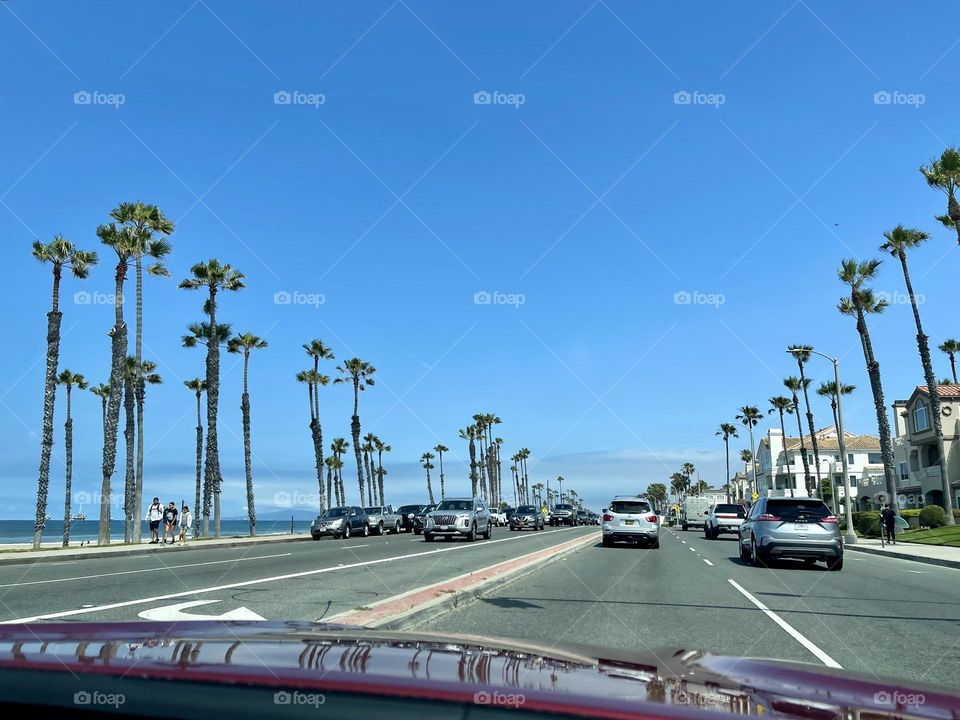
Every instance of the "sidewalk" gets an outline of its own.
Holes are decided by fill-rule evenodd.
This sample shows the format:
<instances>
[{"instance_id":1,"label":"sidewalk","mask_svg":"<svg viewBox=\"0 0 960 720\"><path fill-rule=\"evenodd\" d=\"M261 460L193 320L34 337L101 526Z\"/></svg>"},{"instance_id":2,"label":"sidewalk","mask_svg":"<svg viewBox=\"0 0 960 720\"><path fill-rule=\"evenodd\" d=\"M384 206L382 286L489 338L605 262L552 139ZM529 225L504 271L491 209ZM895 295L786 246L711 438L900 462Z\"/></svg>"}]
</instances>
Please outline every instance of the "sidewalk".
<instances>
[{"instance_id":1,"label":"sidewalk","mask_svg":"<svg viewBox=\"0 0 960 720\"><path fill-rule=\"evenodd\" d=\"M190 540L184 547L155 545L145 541L135 545L131 544L115 543L102 547L92 543L83 547L73 546L68 548L52 547L34 551L27 545L8 546L0 549L0 565L20 564L40 562L65 561L158 553L172 553L186 551L192 549L227 548L308 540L312 538L308 532L288 534L265 535L254 537L234 536L211 539Z\"/></svg>"},{"instance_id":2,"label":"sidewalk","mask_svg":"<svg viewBox=\"0 0 960 720\"><path fill-rule=\"evenodd\" d=\"M884 556L949 567L960 568L960 548L916 543L902 542L892 545L881 546L881 541L876 538L869 538L859 537L856 545L845 545L846 550Z\"/></svg>"}]
</instances>

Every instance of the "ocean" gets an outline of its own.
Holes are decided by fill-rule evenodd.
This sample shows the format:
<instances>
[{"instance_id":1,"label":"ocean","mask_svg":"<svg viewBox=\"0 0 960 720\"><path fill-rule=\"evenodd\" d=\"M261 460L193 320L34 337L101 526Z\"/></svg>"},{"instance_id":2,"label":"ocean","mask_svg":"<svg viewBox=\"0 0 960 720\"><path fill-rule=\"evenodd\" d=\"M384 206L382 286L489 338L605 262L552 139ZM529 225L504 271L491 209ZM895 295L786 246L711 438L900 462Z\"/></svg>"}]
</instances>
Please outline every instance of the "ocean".
<instances>
[{"instance_id":1,"label":"ocean","mask_svg":"<svg viewBox=\"0 0 960 720\"><path fill-rule=\"evenodd\" d=\"M34 520L0 520L0 545L33 543ZM71 523L70 538L70 546L79 546L81 542L90 541L96 542L98 533L98 522L95 518ZM257 536L266 535L287 534L291 533L291 520L257 520ZM249 536L249 524L247 520L221 520L221 537L242 536ZM63 532L63 520L48 520L43 533L43 544L61 545ZM111 542L122 542L124 534L124 524L122 520L111 520ZM309 531L310 520L297 520L293 522L293 532L304 533ZM149 523L143 521L141 531L141 538L150 539ZM213 524L211 519L210 528L212 537Z\"/></svg>"}]
</instances>

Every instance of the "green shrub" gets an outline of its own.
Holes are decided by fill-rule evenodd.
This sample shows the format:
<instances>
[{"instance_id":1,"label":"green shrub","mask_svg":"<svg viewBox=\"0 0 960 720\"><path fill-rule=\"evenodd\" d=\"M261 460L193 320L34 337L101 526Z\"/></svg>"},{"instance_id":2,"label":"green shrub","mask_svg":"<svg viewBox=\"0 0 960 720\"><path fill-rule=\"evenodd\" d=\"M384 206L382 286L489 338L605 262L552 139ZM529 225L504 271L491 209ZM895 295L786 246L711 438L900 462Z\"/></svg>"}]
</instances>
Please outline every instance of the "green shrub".
<instances>
[{"instance_id":1,"label":"green shrub","mask_svg":"<svg viewBox=\"0 0 960 720\"><path fill-rule=\"evenodd\" d=\"M921 513L921 509L917 508L913 508L911 509L903 509L899 511L899 514L905 518L919 517Z\"/></svg>"},{"instance_id":2,"label":"green shrub","mask_svg":"<svg viewBox=\"0 0 960 720\"><path fill-rule=\"evenodd\" d=\"M920 525L931 528L936 528L943 527L946 523L946 517L943 508L937 505L924 506L920 513Z\"/></svg>"},{"instance_id":3,"label":"green shrub","mask_svg":"<svg viewBox=\"0 0 960 720\"><path fill-rule=\"evenodd\" d=\"M879 512L873 511L866 511L864 512L852 513L852 518L854 526L859 534L863 536L879 536Z\"/></svg>"}]
</instances>

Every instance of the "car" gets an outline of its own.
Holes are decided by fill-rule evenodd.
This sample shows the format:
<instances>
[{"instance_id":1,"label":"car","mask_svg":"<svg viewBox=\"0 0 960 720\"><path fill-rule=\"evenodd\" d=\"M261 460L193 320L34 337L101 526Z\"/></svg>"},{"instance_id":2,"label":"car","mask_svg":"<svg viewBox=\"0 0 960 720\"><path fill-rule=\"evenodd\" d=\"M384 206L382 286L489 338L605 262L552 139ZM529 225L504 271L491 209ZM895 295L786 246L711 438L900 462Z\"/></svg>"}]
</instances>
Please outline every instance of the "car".
<instances>
[{"instance_id":1,"label":"car","mask_svg":"<svg viewBox=\"0 0 960 720\"><path fill-rule=\"evenodd\" d=\"M602 522L602 542L604 547L610 547L619 541L627 541L639 544L645 544L654 549L659 549L659 527L658 516L653 512L649 501L633 496L616 496L603 511Z\"/></svg>"},{"instance_id":2,"label":"car","mask_svg":"<svg viewBox=\"0 0 960 720\"><path fill-rule=\"evenodd\" d=\"M577 522L576 510L572 504L557 504L552 509L550 515L550 526L559 526L564 525L575 526Z\"/></svg>"},{"instance_id":3,"label":"car","mask_svg":"<svg viewBox=\"0 0 960 720\"><path fill-rule=\"evenodd\" d=\"M504 509L503 513L506 520L508 524L510 519L515 511L515 507L508 507Z\"/></svg>"},{"instance_id":4,"label":"car","mask_svg":"<svg viewBox=\"0 0 960 720\"><path fill-rule=\"evenodd\" d=\"M399 533L401 529L401 519L399 515L395 514L391 505L385 505L381 506L371 506L363 508L368 516L368 522L371 532L378 535L382 535L387 532L395 534Z\"/></svg>"},{"instance_id":5,"label":"car","mask_svg":"<svg viewBox=\"0 0 960 720\"><path fill-rule=\"evenodd\" d=\"M425 509L429 507L427 504L411 504L399 507L395 512L400 516L401 526L401 531L407 532L414 531L414 522L416 514L425 512Z\"/></svg>"},{"instance_id":6,"label":"car","mask_svg":"<svg viewBox=\"0 0 960 720\"><path fill-rule=\"evenodd\" d=\"M699 528L705 528L706 518L712 504L708 498L694 496L686 498L681 505L680 518L681 527L683 531L687 531L690 527Z\"/></svg>"},{"instance_id":7,"label":"car","mask_svg":"<svg viewBox=\"0 0 960 720\"><path fill-rule=\"evenodd\" d=\"M318 540L325 535L331 535L335 538L349 538L354 533L364 536L368 536L370 532L367 515L361 507L353 506L339 506L328 509L319 515L311 524L311 535L314 540Z\"/></svg>"},{"instance_id":8,"label":"car","mask_svg":"<svg viewBox=\"0 0 960 720\"><path fill-rule=\"evenodd\" d=\"M589 514L584 510L577 510L577 524L582 526L588 524L589 520Z\"/></svg>"},{"instance_id":9,"label":"car","mask_svg":"<svg viewBox=\"0 0 960 720\"><path fill-rule=\"evenodd\" d=\"M810 564L820 561L826 561L828 570L837 571L842 570L844 549L839 529L838 519L820 499L806 497L784 498L761 497L754 503L739 529L739 552L741 560L749 560L754 566L763 566L774 560L782 558L801 559Z\"/></svg>"},{"instance_id":10,"label":"car","mask_svg":"<svg viewBox=\"0 0 960 720\"><path fill-rule=\"evenodd\" d=\"M423 532L425 541L432 542L437 537L463 537L468 541L474 541L481 533L485 539L491 539L493 523L490 512L482 499L475 497L446 499L437 504L436 508L426 515Z\"/></svg>"},{"instance_id":11,"label":"car","mask_svg":"<svg viewBox=\"0 0 960 720\"><path fill-rule=\"evenodd\" d=\"M517 507L509 522L509 529L512 531L522 531L523 529L542 530L544 527L544 521L542 512L540 508L533 505L522 505Z\"/></svg>"},{"instance_id":12,"label":"car","mask_svg":"<svg viewBox=\"0 0 960 720\"><path fill-rule=\"evenodd\" d=\"M414 534L418 535L422 534L427 514L433 510L436 506L436 504L430 504L423 506L422 510L415 514L413 522L413 530Z\"/></svg>"},{"instance_id":13,"label":"car","mask_svg":"<svg viewBox=\"0 0 960 720\"><path fill-rule=\"evenodd\" d=\"M717 539L721 533L739 534L739 529L746 515L745 506L737 504L716 503L710 510L707 516L704 532L707 539Z\"/></svg>"},{"instance_id":14,"label":"car","mask_svg":"<svg viewBox=\"0 0 960 720\"><path fill-rule=\"evenodd\" d=\"M495 507L490 507L489 510L494 524L498 526L507 526L508 520L505 512L499 508Z\"/></svg>"}]
</instances>

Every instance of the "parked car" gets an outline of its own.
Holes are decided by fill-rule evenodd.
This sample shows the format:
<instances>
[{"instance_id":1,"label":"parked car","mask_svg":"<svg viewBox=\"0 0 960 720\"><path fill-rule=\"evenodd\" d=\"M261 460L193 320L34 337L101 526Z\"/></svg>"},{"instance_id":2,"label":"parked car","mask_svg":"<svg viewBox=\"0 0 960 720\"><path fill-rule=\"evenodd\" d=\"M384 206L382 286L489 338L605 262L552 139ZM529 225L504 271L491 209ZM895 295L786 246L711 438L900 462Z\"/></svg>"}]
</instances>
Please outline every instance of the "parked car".
<instances>
[{"instance_id":1,"label":"parked car","mask_svg":"<svg viewBox=\"0 0 960 720\"><path fill-rule=\"evenodd\" d=\"M710 539L717 539L721 533L739 534L739 529L746 515L745 506L738 504L731 504L719 503L711 507L705 522L705 538Z\"/></svg>"},{"instance_id":2,"label":"parked car","mask_svg":"<svg viewBox=\"0 0 960 720\"><path fill-rule=\"evenodd\" d=\"M706 518L712 504L708 498L698 497L688 497L683 502L681 507L680 516L682 530L687 531L690 527L703 528L705 527Z\"/></svg>"},{"instance_id":3,"label":"parked car","mask_svg":"<svg viewBox=\"0 0 960 720\"><path fill-rule=\"evenodd\" d=\"M572 504L557 504L552 509L550 515L550 526L556 526L567 525L572 526L576 525L577 520L576 515L576 510Z\"/></svg>"},{"instance_id":4,"label":"parked car","mask_svg":"<svg viewBox=\"0 0 960 720\"><path fill-rule=\"evenodd\" d=\"M395 512L400 516L401 524L401 530L405 532L414 531L414 524L415 516L419 513L424 513L429 506L425 504L413 504L399 507Z\"/></svg>"},{"instance_id":5,"label":"parked car","mask_svg":"<svg viewBox=\"0 0 960 720\"><path fill-rule=\"evenodd\" d=\"M544 528L544 520L541 508L533 505L522 505L517 507L509 522L509 529L512 531L520 531L524 529L541 530Z\"/></svg>"},{"instance_id":6,"label":"parked car","mask_svg":"<svg viewBox=\"0 0 960 720\"><path fill-rule=\"evenodd\" d=\"M413 523L413 528L414 534L418 535L422 534L425 525L426 515L436 507L436 504L431 504L429 505L425 505L421 511L415 514Z\"/></svg>"},{"instance_id":7,"label":"parked car","mask_svg":"<svg viewBox=\"0 0 960 720\"><path fill-rule=\"evenodd\" d=\"M589 514L584 510L577 510L577 525L587 525L589 520Z\"/></svg>"},{"instance_id":8,"label":"parked car","mask_svg":"<svg viewBox=\"0 0 960 720\"><path fill-rule=\"evenodd\" d=\"M494 524L498 526L507 526L508 520L505 511L495 507L490 507L489 510Z\"/></svg>"},{"instance_id":9,"label":"parked car","mask_svg":"<svg viewBox=\"0 0 960 720\"><path fill-rule=\"evenodd\" d=\"M368 524L372 532L378 535L382 535L386 532L398 534L401 529L401 519L399 515L394 512L391 505L386 505L382 506L375 506L365 507L364 510L368 516Z\"/></svg>"},{"instance_id":10,"label":"parked car","mask_svg":"<svg viewBox=\"0 0 960 720\"><path fill-rule=\"evenodd\" d=\"M597 513L590 511L589 514L589 524L597 527L600 523L600 517Z\"/></svg>"},{"instance_id":11,"label":"parked car","mask_svg":"<svg viewBox=\"0 0 960 720\"><path fill-rule=\"evenodd\" d=\"M493 522L486 504L478 497L471 498L445 499L437 504L436 508L426 515L423 533L425 541L431 542L437 537L463 537L469 541L474 541L480 533L487 539L491 539Z\"/></svg>"},{"instance_id":12,"label":"parked car","mask_svg":"<svg viewBox=\"0 0 960 720\"><path fill-rule=\"evenodd\" d=\"M618 541L628 541L640 544L644 543L654 549L659 548L659 527L658 516L653 512L649 502L634 496L616 496L603 512L602 531L603 545L608 548Z\"/></svg>"},{"instance_id":13,"label":"parked car","mask_svg":"<svg viewBox=\"0 0 960 720\"><path fill-rule=\"evenodd\" d=\"M503 512L508 524L510 519L515 511L515 507L506 507Z\"/></svg>"},{"instance_id":14,"label":"parked car","mask_svg":"<svg viewBox=\"0 0 960 720\"><path fill-rule=\"evenodd\" d=\"M331 535L335 538L348 538L355 533L365 536L369 535L370 529L368 523L368 518L362 507L353 506L341 506L328 509L318 516L311 524L311 535L314 541L325 535Z\"/></svg>"},{"instance_id":15,"label":"parked car","mask_svg":"<svg viewBox=\"0 0 960 720\"><path fill-rule=\"evenodd\" d=\"M741 560L750 560L755 566L763 566L773 560L781 558L796 558L812 564L820 560L826 561L829 571L840 571L843 566L843 547L837 518L822 501L815 498L775 498L761 497L753 505L739 529L739 547Z\"/></svg>"}]
</instances>

